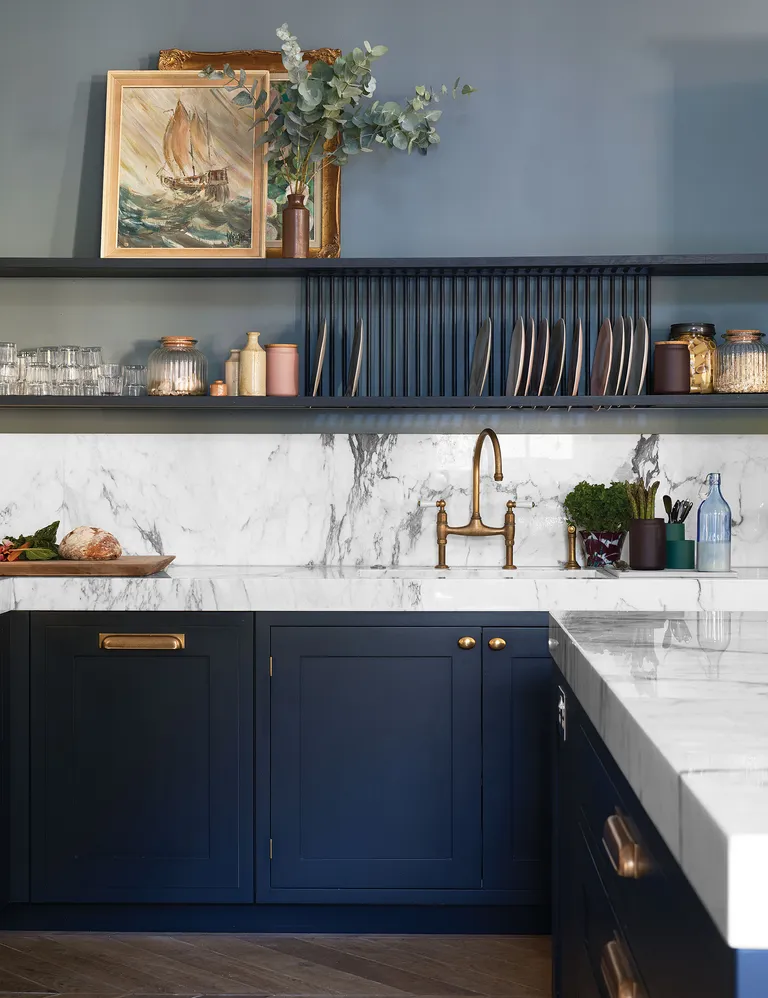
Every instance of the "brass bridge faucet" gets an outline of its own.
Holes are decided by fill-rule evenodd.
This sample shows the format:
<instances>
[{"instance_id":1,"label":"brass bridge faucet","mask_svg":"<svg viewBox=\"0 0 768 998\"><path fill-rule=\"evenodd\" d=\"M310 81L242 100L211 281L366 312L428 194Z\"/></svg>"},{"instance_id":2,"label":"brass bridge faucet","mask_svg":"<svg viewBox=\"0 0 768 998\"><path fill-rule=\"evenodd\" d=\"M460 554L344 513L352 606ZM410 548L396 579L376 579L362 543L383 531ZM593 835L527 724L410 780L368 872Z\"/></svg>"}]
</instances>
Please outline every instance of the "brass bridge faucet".
<instances>
[{"instance_id":1,"label":"brass bridge faucet","mask_svg":"<svg viewBox=\"0 0 768 998\"><path fill-rule=\"evenodd\" d=\"M506 554L504 569L514 571L513 552L515 536L515 508L534 508L535 503L508 501L503 527L490 527L483 523L480 510L480 462L483 444L489 438L493 447L495 464L494 481L503 481L501 449L497 435L491 428L485 428L478 436L474 450L472 470L473 481L472 496L472 513L469 521L465 526L455 527L449 526L445 500L440 499L434 505L438 507L437 522L438 562L435 569L447 569L446 558L447 537L451 534L478 537L498 536L503 534ZM433 504L420 502L420 505Z\"/></svg>"}]
</instances>

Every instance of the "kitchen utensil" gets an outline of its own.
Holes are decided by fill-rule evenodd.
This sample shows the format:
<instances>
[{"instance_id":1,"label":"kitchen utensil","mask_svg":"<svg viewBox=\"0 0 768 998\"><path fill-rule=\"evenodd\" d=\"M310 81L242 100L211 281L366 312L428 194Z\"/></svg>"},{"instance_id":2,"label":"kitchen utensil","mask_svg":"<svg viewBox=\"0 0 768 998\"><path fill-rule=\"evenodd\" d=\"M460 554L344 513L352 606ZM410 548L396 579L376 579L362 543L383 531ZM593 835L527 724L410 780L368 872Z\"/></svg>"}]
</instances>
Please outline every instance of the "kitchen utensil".
<instances>
[{"instance_id":1,"label":"kitchen utensil","mask_svg":"<svg viewBox=\"0 0 768 998\"><path fill-rule=\"evenodd\" d=\"M569 360L566 381L566 395L573 396L578 396L583 360L583 334L582 319L578 318L575 323L571 340Z\"/></svg>"},{"instance_id":2,"label":"kitchen utensil","mask_svg":"<svg viewBox=\"0 0 768 998\"><path fill-rule=\"evenodd\" d=\"M681 504L681 500L676 500L672 508L671 519L671 523L678 523L678 515L680 510Z\"/></svg>"},{"instance_id":3,"label":"kitchen utensil","mask_svg":"<svg viewBox=\"0 0 768 998\"><path fill-rule=\"evenodd\" d=\"M510 354L505 394L513 396L518 395L525 368L526 353L525 349L526 345L525 329L523 320L520 316L516 321L513 329L510 346Z\"/></svg>"},{"instance_id":4,"label":"kitchen utensil","mask_svg":"<svg viewBox=\"0 0 768 998\"><path fill-rule=\"evenodd\" d=\"M595 349L590 386L590 394L597 396L605 396L612 364L613 340L611 325L609 320L605 320L600 328Z\"/></svg>"},{"instance_id":5,"label":"kitchen utensil","mask_svg":"<svg viewBox=\"0 0 768 998\"><path fill-rule=\"evenodd\" d=\"M526 324L526 347L525 351L526 357L524 369L524 375L521 385L520 395L528 395L531 385L533 368L534 354L536 346L536 326L532 317L529 317Z\"/></svg>"},{"instance_id":6,"label":"kitchen utensil","mask_svg":"<svg viewBox=\"0 0 768 998\"><path fill-rule=\"evenodd\" d=\"M627 395L631 369L635 334L633 320L631 317L625 316L623 320L624 324L624 338L625 348L624 373L617 390L617 394Z\"/></svg>"},{"instance_id":7,"label":"kitchen utensil","mask_svg":"<svg viewBox=\"0 0 768 998\"><path fill-rule=\"evenodd\" d=\"M362 319L358 318L356 322L347 378L347 386L345 394L348 397L354 397L357 393L361 370L364 328Z\"/></svg>"},{"instance_id":8,"label":"kitchen utensil","mask_svg":"<svg viewBox=\"0 0 768 998\"><path fill-rule=\"evenodd\" d=\"M141 577L152 575L163 570L176 558L173 554L169 556L124 556L110 560L83 560L77 561L60 559L48 561L28 561L0 562L0 576L56 576Z\"/></svg>"},{"instance_id":9,"label":"kitchen utensil","mask_svg":"<svg viewBox=\"0 0 768 998\"><path fill-rule=\"evenodd\" d=\"M541 397L549 354L549 328L547 319L541 319L538 324L535 347L533 356L532 377L529 395Z\"/></svg>"},{"instance_id":10,"label":"kitchen utensil","mask_svg":"<svg viewBox=\"0 0 768 998\"><path fill-rule=\"evenodd\" d=\"M670 524L672 521L671 517L672 511L672 506L671 497L668 495L664 495L662 499L665 511L667 515L668 521Z\"/></svg>"},{"instance_id":11,"label":"kitchen utensil","mask_svg":"<svg viewBox=\"0 0 768 998\"><path fill-rule=\"evenodd\" d=\"M617 395L621 394L620 386L623 382L624 359L625 351L623 318L619 317L612 326L612 354L609 378L605 393L607 395Z\"/></svg>"},{"instance_id":12,"label":"kitchen utensil","mask_svg":"<svg viewBox=\"0 0 768 998\"><path fill-rule=\"evenodd\" d=\"M679 515L679 522L684 523L691 510L693 507L693 502L689 501L683 501L683 507Z\"/></svg>"},{"instance_id":13,"label":"kitchen utensil","mask_svg":"<svg viewBox=\"0 0 768 998\"><path fill-rule=\"evenodd\" d=\"M550 332L549 345L549 354L544 379L543 395L550 396L557 395L562 378L565 359L566 326L563 319L559 319L553 326Z\"/></svg>"},{"instance_id":14,"label":"kitchen utensil","mask_svg":"<svg viewBox=\"0 0 768 998\"><path fill-rule=\"evenodd\" d=\"M491 347L491 319L487 318L480 325L475 342L468 386L468 395L472 397L478 397L482 395L485 385L489 366Z\"/></svg>"},{"instance_id":15,"label":"kitchen utensil","mask_svg":"<svg viewBox=\"0 0 768 998\"><path fill-rule=\"evenodd\" d=\"M324 319L317 340L314 359L310 381L312 397L316 397L319 394L321 386L323 365L325 359L327 344L327 319Z\"/></svg>"},{"instance_id":16,"label":"kitchen utensil","mask_svg":"<svg viewBox=\"0 0 768 998\"><path fill-rule=\"evenodd\" d=\"M632 396L639 396L643 391L646 379L650 338L647 323L644 317L639 317L634 335L627 395Z\"/></svg>"}]
</instances>

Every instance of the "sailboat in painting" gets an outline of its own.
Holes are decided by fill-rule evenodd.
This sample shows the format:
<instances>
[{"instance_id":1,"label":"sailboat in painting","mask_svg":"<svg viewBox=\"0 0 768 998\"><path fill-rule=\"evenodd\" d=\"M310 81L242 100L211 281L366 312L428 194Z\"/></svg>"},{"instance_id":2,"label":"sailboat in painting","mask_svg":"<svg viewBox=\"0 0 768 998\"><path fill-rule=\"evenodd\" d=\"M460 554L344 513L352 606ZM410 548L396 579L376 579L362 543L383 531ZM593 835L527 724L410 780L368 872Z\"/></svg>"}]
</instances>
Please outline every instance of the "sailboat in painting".
<instances>
[{"instance_id":1,"label":"sailboat in painting","mask_svg":"<svg viewBox=\"0 0 768 998\"><path fill-rule=\"evenodd\" d=\"M212 167L211 131L207 113L204 121L199 112L194 110L190 113L179 99L163 134L163 156L169 173L159 172L162 184L175 193L185 195L202 194L207 201L226 202L230 196L227 166Z\"/></svg>"}]
</instances>

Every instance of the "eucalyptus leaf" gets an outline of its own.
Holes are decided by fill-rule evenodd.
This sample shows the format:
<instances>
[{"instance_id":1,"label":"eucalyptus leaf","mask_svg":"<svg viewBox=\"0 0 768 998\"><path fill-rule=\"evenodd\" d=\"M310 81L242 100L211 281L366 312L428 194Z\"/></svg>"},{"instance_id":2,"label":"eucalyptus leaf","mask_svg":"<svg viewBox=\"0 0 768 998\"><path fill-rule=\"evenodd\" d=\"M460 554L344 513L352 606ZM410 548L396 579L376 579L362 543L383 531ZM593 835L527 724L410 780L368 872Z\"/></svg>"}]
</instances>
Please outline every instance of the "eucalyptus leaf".
<instances>
[{"instance_id":1,"label":"eucalyptus leaf","mask_svg":"<svg viewBox=\"0 0 768 998\"><path fill-rule=\"evenodd\" d=\"M383 57L388 51L387 46L381 45L377 45L372 48L371 53L372 58L377 59Z\"/></svg>"}]
</instances>

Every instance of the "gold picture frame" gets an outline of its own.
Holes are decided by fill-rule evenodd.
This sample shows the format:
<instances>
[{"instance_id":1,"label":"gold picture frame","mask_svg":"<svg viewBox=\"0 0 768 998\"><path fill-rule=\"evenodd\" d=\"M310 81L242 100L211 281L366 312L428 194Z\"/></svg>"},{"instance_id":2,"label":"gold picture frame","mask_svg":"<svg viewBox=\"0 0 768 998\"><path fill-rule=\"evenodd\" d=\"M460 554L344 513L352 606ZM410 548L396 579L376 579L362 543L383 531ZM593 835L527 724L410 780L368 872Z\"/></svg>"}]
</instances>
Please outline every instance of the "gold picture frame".
<instances>
[{"instance_id":1,"label":"gold picture frame","mask_svg":"<svg viewBox=\"0 0 768 998\"><path fill-rule=\"evenodd\" d=\"M266 164L263 147L256 145L242 109L233 105L217 81L206 80L193 71L109 71L107 81L107 99L101 245L101 257L182 258L265 257L264 205L266 197ZM269 72L251 71L246 82L269 89Z\"/></svg>"},{"instance_id":2,"label":"gold picture frame","mask_svg":"<svg viewBox=\"0 0 768 998\"><path fill-rule=\"evenodd\" d=\"M177 49L167 49L160 52L158 66L159 70L201 70L210 65L220 70L227 63L234 69L250 71L264 70L269 72L272 82L288 79L283 65L281 52L269 50L240 50L213 52L196 52ZM325 162L316 179L317 191L314 199L320 203L320 211L314 214L319 223L310 245L310 257L332 258L340 256L340 167ZM304 52L304 58L310 65L317 61L332 64L341 53L340 49L322 48ZM266 241L266 253L267 257L281 257L281 246L279 241Z\"/></svg>"}]
</instances>

